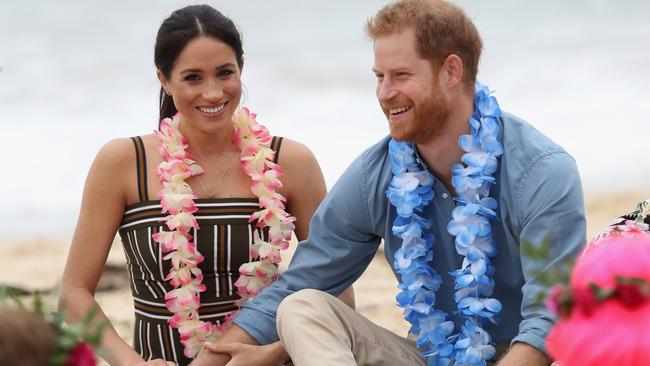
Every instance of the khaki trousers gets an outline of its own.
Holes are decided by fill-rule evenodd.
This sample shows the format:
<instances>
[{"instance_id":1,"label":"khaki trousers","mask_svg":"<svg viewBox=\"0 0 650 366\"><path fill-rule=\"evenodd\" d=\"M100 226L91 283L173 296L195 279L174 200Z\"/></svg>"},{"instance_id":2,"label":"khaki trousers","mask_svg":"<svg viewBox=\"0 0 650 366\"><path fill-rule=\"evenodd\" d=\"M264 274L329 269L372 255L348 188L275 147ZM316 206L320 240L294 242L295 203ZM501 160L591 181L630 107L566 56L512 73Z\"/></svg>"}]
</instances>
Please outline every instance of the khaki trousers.
<instances>
[{"instance_id":1,"label":"khaki trousers","mask_svg":"<svg viewBox=\"0 0 650 366\"><path fill-rule=\"evenodd\" d=\"M399 336L375 324L361 315L338 299L322 291L307 289L295 293L287 297L278 307L277 326L279 336L294 365L298 366L327 365L366 365L371 366L426 365L426 361L416 347L415 341ZM503 353L502 345L497 345L497 353Z\"/></svg>"}]
</instances>

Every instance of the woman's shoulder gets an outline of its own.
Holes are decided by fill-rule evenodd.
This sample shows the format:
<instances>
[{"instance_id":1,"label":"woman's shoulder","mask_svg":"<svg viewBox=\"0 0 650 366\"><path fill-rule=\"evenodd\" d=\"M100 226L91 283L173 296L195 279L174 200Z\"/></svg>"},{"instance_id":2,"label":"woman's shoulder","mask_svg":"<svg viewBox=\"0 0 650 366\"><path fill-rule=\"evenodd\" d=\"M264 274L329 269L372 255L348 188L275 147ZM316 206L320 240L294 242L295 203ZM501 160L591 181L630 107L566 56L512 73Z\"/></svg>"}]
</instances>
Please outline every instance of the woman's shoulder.
<instances>
[{"instance_id":1,"label":"woman's shoulder","mask_svg":"<svg viewBox=\"0 0 650 366\"><path fill-rule=\"evenodd\" d=\"M135 161L138 145L143 143L143 147L154 143L155 135L152 134L134 137L127 137L117 138L110 140L103 145L96 156L96 162L105 165L109 165L115 167L128 165Z\"/></svg>"},{"instance_id":2,"label":"woman's shoulder","mask_svg":"<svg viewBox=\"0 0 650 366\"><path fill-rule=\"evenodd\" d=\"M285 196L289 198L298 192L302 194L318 196L326 191L324 178L320 167L312 151L304 144L284 137L279 154L278 164L280 165L282 174L280 179L283 183ZM310 193L310 189L318 193Z\"/></svg>"},{"instance_id":3,"label":"woman's shoulder","mask_svg":"<svg viewBox=\"0 0 650 366\"><path fill-rule=\"evenodd\" d=\"M312 165L316 163L316 159L312 151L304 144L286 137L282 137L280 148L276 153L279 154L278 162L281 166L296 167L302 167L306 164Z\"/></svg>"}]
</instances>

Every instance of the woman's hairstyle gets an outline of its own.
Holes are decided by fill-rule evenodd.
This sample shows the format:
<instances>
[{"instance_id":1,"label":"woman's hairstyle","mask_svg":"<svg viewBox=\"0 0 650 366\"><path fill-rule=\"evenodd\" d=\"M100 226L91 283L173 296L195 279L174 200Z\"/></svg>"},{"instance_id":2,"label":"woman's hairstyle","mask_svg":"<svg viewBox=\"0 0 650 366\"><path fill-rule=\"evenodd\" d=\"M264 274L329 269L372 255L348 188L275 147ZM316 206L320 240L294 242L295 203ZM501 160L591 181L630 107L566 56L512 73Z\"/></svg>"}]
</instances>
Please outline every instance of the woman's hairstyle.
<instances>
[{"instance_id":1,"label":"woman's hairstyle","mask_svg":"<svg viewBox=\"0 0 650 366\"><path fill-rule=\"evenodd\" d=\"M208 5L194 5L182 8L173 12L161 25L157 34L154 52L154 59L156 67L166 78L170 78L171 72L178 57L187 44L198 37L207 36L213 37L229 45L235 53L238 66L241 67L243 62L243 52L241 36L234 23L220 12ZM167 95L161 86L160 93L160 106L159 121L167 117L171 117L178 112L171 96Z\"/></svg>"}]
</instances>

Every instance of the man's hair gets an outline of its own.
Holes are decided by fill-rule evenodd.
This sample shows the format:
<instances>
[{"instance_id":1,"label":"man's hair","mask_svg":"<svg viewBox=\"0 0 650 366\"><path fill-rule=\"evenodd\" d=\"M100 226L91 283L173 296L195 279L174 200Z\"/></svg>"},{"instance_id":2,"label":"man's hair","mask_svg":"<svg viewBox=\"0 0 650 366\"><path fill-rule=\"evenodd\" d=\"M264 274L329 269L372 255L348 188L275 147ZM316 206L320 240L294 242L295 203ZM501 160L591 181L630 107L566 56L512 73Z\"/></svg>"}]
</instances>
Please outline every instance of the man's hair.
<instances>
[{"instance_id":1,"label":"man's hair","mask_svg":"<svg viewBox=\"0 0 650 366\"><path fill-rule=\"evenodd\" d=\"M369 37L374 40L379 37L402 31L410 27L415 28L416 40L416 49L422 58L430 60L433 65L440 65L449 55L454 54L462 59L464 70L463 81L470 90L474 90L482 44L480 36L475 26L462 9L442 0L397 0L385 6L373 17L368 20L366 26L366 31Z\"/></svg>"}]
</instances>

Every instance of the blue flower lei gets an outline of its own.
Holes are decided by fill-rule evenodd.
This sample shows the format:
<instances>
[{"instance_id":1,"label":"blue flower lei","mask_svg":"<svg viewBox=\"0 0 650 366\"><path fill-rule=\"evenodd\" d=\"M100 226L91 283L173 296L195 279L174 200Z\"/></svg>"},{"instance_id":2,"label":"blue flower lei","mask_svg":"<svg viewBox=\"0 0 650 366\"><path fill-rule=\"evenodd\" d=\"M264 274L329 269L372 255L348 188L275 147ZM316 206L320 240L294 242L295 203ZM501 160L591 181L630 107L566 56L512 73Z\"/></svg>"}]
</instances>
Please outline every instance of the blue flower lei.
<instances>
[{"instance_id":1,"label":"blue flower lei","mask_svg":"<svg viewBox=\"0 0 650 366\"><path fill-rule=\"evenodd\" d=\"M497 324L502 305L499 301L491 297L494 286L494 268L489 259L498 251L492 237L490 221L499 220L496 213L497 201L489 196L491 187L496 181L494 175L498 166L498 157L503 154L502 144L498 141L499 129L497 118L502 114L496 99L490 95L489 89L477 82L473 116L469 120L471 134L459 136L458 144L465 153L460 162L452 166L452 184L458 196L447 230L455 239L456 252L464 257L461 268L450 273L455 279L455 300L457 304L457 311L465 320L459 333L453 335L454 325L446 313L434 308L436 293L443 280L429 264L433 259L434 236L429 231L433 221L420 215L433 198L434 176L417 162L413 143L390 140L389 153L393 177L386 194L391 203L395 206L398 214L392 228L392 233L402 239L402 247L395 252L394 267L401 276L400 292L397 296L398 305L404 309L404 317L412 326L410 332L418 335L417 345L430 366L473 366L483 365L496 354L490 336L481 326L485 319Z\"/></svg>"}]
</instances>

